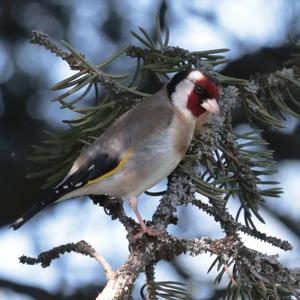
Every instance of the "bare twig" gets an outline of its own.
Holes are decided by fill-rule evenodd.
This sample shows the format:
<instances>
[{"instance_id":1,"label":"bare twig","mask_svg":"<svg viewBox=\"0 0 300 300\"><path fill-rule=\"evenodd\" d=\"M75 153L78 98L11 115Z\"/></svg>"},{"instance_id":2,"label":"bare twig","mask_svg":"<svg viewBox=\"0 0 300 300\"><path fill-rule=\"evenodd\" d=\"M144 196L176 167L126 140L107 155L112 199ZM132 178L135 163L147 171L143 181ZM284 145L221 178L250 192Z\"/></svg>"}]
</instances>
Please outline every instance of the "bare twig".
<instances>
[{"instance_id":1,"label":"bare twig","mask_svg":"<svg viewBox=\"0 0 300 300\"><path fill-rule=\"evenodd\" d=\"M114 273L112 269L105 259L95 251L95 249L89 244L84 241L81 241L76 243L70 243L62 245L55 247L50 250L40 253L37 258L29 257L24 255L19 258L20 262L24 264L34 265L40 263L43 268L48 267L53 260L58 258L65 253L74 252L89 256L96 259L100 263L104 269L108 280L113 277Z\"/></svg>"},{"instance_id":2,"label":"bare twig","mask_svg":"<svg viewBox=\"0 0 300 300\"><path fill-rule=\"evenodd\" d=\"M149 265L145 267L146 280L147 294L147 300L154 300L156 299L155 290L155 277L154 266L153 264L149 264Z\"/></svg>"},{"instance_id":3,"label":"bare twig","mask_svg":"<svg viewBox=\"0 0 300 300\"><path fill-rule=\"evenodd\" d=\"M104 269L106 274L107 280L109 280L114 277L114 272L110 265L109 264L104 258L103 256L94 251L92 254L93 257L101 264Z\"/></svg>"}]
</instances>

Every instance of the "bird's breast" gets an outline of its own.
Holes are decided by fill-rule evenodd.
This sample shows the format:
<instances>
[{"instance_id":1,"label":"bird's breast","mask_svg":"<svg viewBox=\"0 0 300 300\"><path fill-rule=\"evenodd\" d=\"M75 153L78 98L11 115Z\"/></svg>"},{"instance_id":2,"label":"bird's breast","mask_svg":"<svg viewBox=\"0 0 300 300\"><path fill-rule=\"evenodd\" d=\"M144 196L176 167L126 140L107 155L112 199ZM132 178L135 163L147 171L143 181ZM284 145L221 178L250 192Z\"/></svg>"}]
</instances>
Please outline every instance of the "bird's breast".
<instances>
[{"instance_id":1,"label":"bird's breast","mask_svg":"<svg viewBox=\"0 0 300 300\"><path fill-rule=\"evenodd\" d=\"M196 121L194 117L190 115L186 115L183 113L179 111L175 111L175 115L173 121L171 125L173 129L172 131L174 148L177 153L183 157L190 145L194 132L196 124Z\"/></svg>"}]
</instances>

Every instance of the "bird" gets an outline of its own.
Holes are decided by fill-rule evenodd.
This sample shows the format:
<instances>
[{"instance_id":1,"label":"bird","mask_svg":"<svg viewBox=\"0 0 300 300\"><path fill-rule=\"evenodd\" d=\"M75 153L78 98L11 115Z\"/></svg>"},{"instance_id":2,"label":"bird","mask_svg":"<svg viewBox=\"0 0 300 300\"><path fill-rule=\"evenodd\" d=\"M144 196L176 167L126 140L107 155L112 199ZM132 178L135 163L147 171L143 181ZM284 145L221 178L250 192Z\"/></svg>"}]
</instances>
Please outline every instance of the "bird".
<instances>
[{"instance_id":1,"label":"bird","mask_svg":"<svg viewBox=\"0 0 300 300\"><path fill-rule=\"evenodd\" d=\"M153 236L158 235L154 228L146 225L137 207L137 200L140 195L169 175L182 160L191 143L196 127L203 126L209 115L219 113L219 87L216 81L203 73L199 68L177 72L159 91L143 100L122 115L110 126L89 146L81 152L62 181L52 189L39 201L21 217L16 220L11 226L16 230L44 208L57 202L76 197L92 195L107 195L127 201L135 214L140 225L140 237L147 233Z\"/></svg>"}]
</instances>

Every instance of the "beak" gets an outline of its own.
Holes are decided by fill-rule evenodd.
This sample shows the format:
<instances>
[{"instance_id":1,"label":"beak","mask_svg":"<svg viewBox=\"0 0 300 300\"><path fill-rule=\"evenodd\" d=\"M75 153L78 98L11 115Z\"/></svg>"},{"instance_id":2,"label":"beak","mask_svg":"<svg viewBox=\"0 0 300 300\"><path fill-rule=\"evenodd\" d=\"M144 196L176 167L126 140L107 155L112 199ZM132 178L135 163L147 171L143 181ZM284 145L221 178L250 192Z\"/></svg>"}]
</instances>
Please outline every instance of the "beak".
<instances>
[{"instance_id":1,"label":"beak","mask_svg":"<svg viewBox=\"0 0 300 300\"><path fill-rule=\"evenodd\" d=\"M205 109L205 110L211 113L215 113L219 114L220 111L218 103L217 103L216 99L209 99L205 101L200 105Z\"/></svg>"}]
</instances>

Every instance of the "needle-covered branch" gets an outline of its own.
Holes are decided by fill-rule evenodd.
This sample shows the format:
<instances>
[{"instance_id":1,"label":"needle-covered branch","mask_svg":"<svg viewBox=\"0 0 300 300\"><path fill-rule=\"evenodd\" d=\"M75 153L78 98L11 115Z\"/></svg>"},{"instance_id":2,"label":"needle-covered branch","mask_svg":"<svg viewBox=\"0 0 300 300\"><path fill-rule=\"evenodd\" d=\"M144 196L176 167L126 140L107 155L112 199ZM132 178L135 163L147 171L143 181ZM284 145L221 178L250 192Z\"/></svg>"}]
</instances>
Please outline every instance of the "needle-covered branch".
<instances>
[{"instance_id":1,"label":"needle-covered branch","mask_svg":"<svg viewBox=\"0 0 300 300\"><path fill-rule=\"evenodd\" d=\"M31 177L48 176L47 186L53 185L64 177L71 163L81 150L94 141L97 136L122 113L146 95L143 91L138 89L145 75L150 73L163 81L167 79L170 73L200 67L206 75L214 78L219 84L221 93L220 114L209 118L204 130L196 135L184 160L170 176L167 190L162 197L150 224L166 234L157 238L146 236L137 241L133 238L138 226L133 219L126 216L120 203L93 197L93 200L105 208L114 219L118 219L125 227L130 248L130 254L127 261L113 272L104 259L96 254L93 248L83 242L61 246L42 254L37 258L22 257L20 261L31 264L40 263L47 267L53 259L66 252L75 251L95 258L106 270L108 282L97 299L131 299L133 285L139 273L146 271L148 283L148 295L150 300L159 294L163 298L162 290L180 299L188 299L188 293L183 292L181 288L162 283L153 282L155 264L161 260L171 260L180 254L199 255L206 251L217 257L211 268L217 265L220 272L215 281L220 282L223 274L227 274L229 281L227 299L291 299L299 296L299 271L288 269L281 265L275 256L268 256L245 247L239 234L242 232L282 249L287 250L293 249L290 243L257 230L255 224L257 220L264 222L260 207L267 197L280 197L281 190L277 183L268 178L275 170L272 151L266 148L267 144L260 133L266 128L270 130L284 127L284 114L300 117L300 102L296 96L300 90L300 73L297 55L289 61L286 67L271 74L257 74L248 81L225 76L213 70L214 66L224 63L227 59L222 55L229 49L221 49L205 51L191 51L169 45L169 31L163 37L157 20L156 31L158 37L155 42L143 28L139 28L140 33L132 32L133 35L144 47L132 45L123 48L105 61L99 64L93 64L68 44L63 42L69 53L61 49L45 34L35 31L32 35L32 42L44 47L67 62L77 73L55 85L54 90L68 90L54 99L61 104L61 109L70 109L79 115L76 119L65 121L71 128L59 134L47 133L46 146L35 146L32 159L41 167ZM225 238L218 240L202 237L189 240L176 238L167 233L168 225L177 223L177 207L189 204L211 215L225 233ZM112 64L122 53L137 60L136 70L129 75L115 75L104 73L103 68ZM246 117L252 130L248 132L235 132L231 125L231 116L234 109L239 109ZM239 199L240 207L235 217L226 206L231 198ZM92 88L96 93L91 97L95 100L92 106L79 107L78 103L91 96ZM300 52L300 46L295 44L295 52ZM70 100L77 92L81 95ZM99 93L99 88L103 89L103 93Z\"/></svg>"},{"instance_id":2,"label":"needle-covered branch","mask_svg":"<svg viewBox=\"0 0 300 300\"><path fill-rule=\"evenodd\" d=\"M54 91L65 87L68 82L69 84L72 80L77 79L76 84L77 84L77 90L74 90L74 92L78 90L78 85L81 84L80 88L83 88L87 84L93 82L99 82L106 88L112 91L116 95L128 96L129 93L123 89L121 85L116 81L112 79L109 75L103 72L96 66L94 66L86 60L85 56L73 49L70 45L65 42L63 42L65 46L69 49L69 53L59 48L55 43L48 35L40 31L32 31L31 36L31 43L37 44L46 48L46 49L60 57L67 62L72 70L79 70L80 72L70 78L72 79L67 82L63 81L53 87ZM86 79L81 83L78 79L80 77ZM91 76L83 76L87 74L87 73ZM101 67L105 66L103 63ZM67 96L71 93L69 91L69 94L64 96ZM62 103L67 106L66 103Z\"/></svg>"},{"instance_id":3,"label":"needle-covered branch","mask_svg":"<svg viewBox=\"0 0 300 300\"><path fill-rule=\"evenodd\" d=\"M251 279L252 285L258 285L262 282L267 286L270 284L269 279L271 275L275 280L279 291L287 289L287 287L293 287L294 291L294 295L299 295L296 289L299 285L300 279L300 274L299 270L295 269L290 270L284 267L277 261L277 257L264 255L256 251L246 248L241 241L237 240L231 235L222 239L213 239L206 237L202 237L189 240L177 238L173 236L168 235L159 238L145 237L141 240L130 243L131 252L127 260L121 267L114 271L109 267L105 267L102 262L98 260L106 270L108 282L98 296L96 300L125 299L131 299L133 285L139 273L146 269L149 275L149 266L160 260L172 260L177 256L184 253L188 253L193 256L207 252L216 255L218 260L227 267L230 261L233 260L237 269L233 275L237 282L237 287L241 288L243 284L246 286L248 282L242 282L239 278L236 273L237 272L246 276L255 276ZM23 257L19 259L24 263L31 264L42 263L43 268L49 266L52 260L57 258L62 254L73 251L78 253L95 257L95 250L85 242L82 241L76 244L68 244L57 247L42 253L36 258ZM187 299L189 293L185 292L186 298L181 299Z\"/></svg>"}]
</instances>

